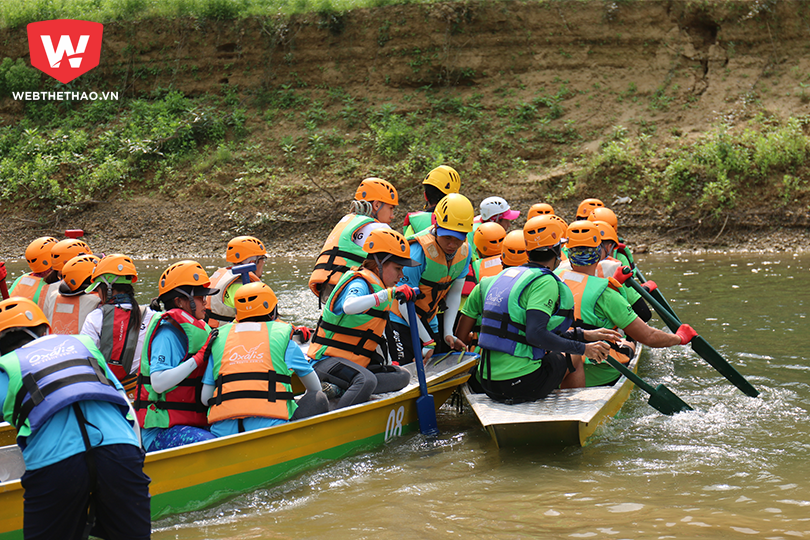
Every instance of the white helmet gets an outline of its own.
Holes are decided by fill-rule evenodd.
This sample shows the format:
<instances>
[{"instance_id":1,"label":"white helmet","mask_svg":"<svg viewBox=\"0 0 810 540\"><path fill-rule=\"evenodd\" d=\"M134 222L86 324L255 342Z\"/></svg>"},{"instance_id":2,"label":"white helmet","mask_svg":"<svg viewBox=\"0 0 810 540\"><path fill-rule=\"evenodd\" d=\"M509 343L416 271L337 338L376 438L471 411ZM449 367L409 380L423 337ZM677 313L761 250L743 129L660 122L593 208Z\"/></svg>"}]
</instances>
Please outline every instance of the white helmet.
<instances>
[{"instance_id":1,"label":"white helmet","mask_svg":"<svg viewBox=\"0 0 810 540\"><path fill-rule=\"evenodd\" d=\"M511 210L509 205L506 200L501 197L493 196L485 199L480 203L480 210L481 220L484 222L491 220L493 217L497 216L503 219L512 220L516 219L520 215L520 211Z\"/></svg>"}]
</instances>

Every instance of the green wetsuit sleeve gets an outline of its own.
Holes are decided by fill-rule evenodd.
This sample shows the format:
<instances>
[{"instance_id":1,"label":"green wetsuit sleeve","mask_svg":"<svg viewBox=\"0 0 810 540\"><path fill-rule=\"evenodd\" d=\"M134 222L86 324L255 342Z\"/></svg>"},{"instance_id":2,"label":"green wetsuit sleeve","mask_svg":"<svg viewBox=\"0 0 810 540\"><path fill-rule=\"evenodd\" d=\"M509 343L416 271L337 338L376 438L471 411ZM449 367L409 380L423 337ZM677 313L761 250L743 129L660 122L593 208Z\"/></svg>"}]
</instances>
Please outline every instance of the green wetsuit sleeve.
<instances>
[{"instance_id":1,"label":"green wetsuit sleeve","mask_svg":"<svg viewBox=\"0 0 810 540\"><path fill-rule=\"evenodd\" d=\"M483 310L483 291L480 284L478 284L473 289L467 299L461 311L462 314L467 316L476 320L480 320Z\"/></svg>"},{"instance_id":2,"label":"green wetsuit sleeve","mask_svg":"<svg viewBox=\"0 0 810 540\"><path fill-rule=\"evenodd\" d=\"M595 313L597 317L611 321L613 325L623 329L630 325L637 317L631 306L625 298L618 292L608 287L596 302Z\"/></svg>"}]
</instances>

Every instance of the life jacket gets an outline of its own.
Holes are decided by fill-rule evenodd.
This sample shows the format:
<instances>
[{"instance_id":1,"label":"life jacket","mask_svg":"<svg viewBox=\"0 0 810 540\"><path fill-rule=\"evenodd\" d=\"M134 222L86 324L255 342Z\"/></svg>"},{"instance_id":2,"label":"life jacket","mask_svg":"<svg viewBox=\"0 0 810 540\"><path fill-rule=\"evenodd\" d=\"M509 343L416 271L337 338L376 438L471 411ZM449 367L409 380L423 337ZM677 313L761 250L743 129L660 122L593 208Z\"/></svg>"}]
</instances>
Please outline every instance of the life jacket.
<instances>
[{"instance_id":1,"label":"life jacket","mask_svg":"<svg viewBox=\"0 0 810 540\"><path fill-rule=\"evenodd\" d=\"M362 267L345 273L331 294L324 308L307 355L316 360L320 360L324 355L347 359L366 368L370 363L379 364L386 364L387 343L383 335L388 319L388 311L399 302L389 300L385 301L377 308L371 309L363 313L338 315L334 313L335 304L341 293L352 280L358 277L364 279L373 293L383 290L384 286L379 277L368 269ZM377 351L378 345L383 353Z\"/></svg>"},{"instance_id":2,"label":"life jacket","mask_svg":"<svg viewBox=\"0 0 810 540\"><path fill-rule=\"evenodd\" d=\"M0 367L9 377L8 393L3 404L3 417L18 429L17 441L21 448L25 448L27 438L44 424L54 414L65 407L81 401L106 401L120 406L124 415L128 410L128 402L116 389L114 382L108 379L105 369L105 361L90 339L84 336L49 335L33 341L0 358Z\"/></svg>"},{"instance_id":3,"label":"life jacket","mask_svg":"<svg viewBox=\"0 0 810 540\"><path fill-rule=\"evenodd\" d=\"M610 285L608 279L592 276L571 270L560 272L560 279L571 289L574 299L574 325L584 329L611 328L615 330L616 326L611 321L597 316L595 310L597 302ZM626 364L633 357L624 349L620 349L615 343L610 343L612 350L610 354L617 360Z\"/></svg>"},{"instance_id":4,"label":"life jacket","mask_svg":"<svg viewBox=\"0 0 810 540\"><path fill-rule=\"evenodd\" d=\"M213 374L216 386L208 414L208 421L212 423L233 418L259 417L289 420L295 410L291 381L292 370L285 363L285 354L293 329L290 324L277 321L269 322L244 322L225 325L215 340L212 348Z\"/></svg>"},{"instance_id":5,"label":"life jacket","mask_svg":"<svg viewBox=\"0 0 810 540\"><path fill-rule=\"evenodd\" d=\"M480 283L483 278L498 275L503 269L503 267L500 255L496 255L475 261L472 263L476 278L476 282Z\"/></svg>"},{"instance_id":6,"label":"life jacket","mask_svg":"<svg viewBox=\"0 0 810 540\"><path fill-rule=\"evenodd\" d=\"M419 289L424 296L414 302L416 312L425 325L435 316L439 309L440 303L446 296L453 282L468 271L469 266L464 264L467 259L469 247L466 241L461 245L453 256L452 260L448 261L446 256L436 242L436 238L430 229L429 229L407 238L410 244L417 242L421 245L425 258L419 283ZM401 317L397 301L392 307L392 311Z\"/></svg>"},{"instance_id":7,"label":"life jacket","mask_svg":"<svg viewBox=\"0 0 810 540\"><path fill-rule=\"evenodd\" d=\"M324 284L336 285L343 274L352 267L361 265L367 255L365 251L353 241L352 236L358 229L367 224L376 221L372 218L364 215L347 214L337 224L328 236L318 257L313 271L309 280L309 287L316 296L321 297L321 290Z\"/></svg>"},{"instance_id":8,"label":"life jacket","mask_svg":"<svg viewBox=\"0 0 810 540\"><path fill-rule=\"evenodd\" d=\"M96 292L67 296L59 293L53 298L53 302L48 302L45 314L51 322L51 334L74 335L79 333L89 313L96 309L100 303L100 298Z\"/></svg>"},{"instance_id":9,"label":"life jacket","mask_svg":"<svg viewBox=\"0 0 810 540\"><path fill-rule=\"evenodd\" d=\"M520 297L530 284L549 275L558 285L559 298L547 326L549 331L559 334L568 329L573 319L573 297L570 291L550 269L540 266L520 266L506 269L493 279L485 282L483 311L479 336L479 345L482 349L502 352L515 356L537 360L545 356L547 351L533 346L526 339L526 326L527 309L520 305Z\"/></svg>"},{"instance_id":10,"label":"life jacket","mask_svg":"<svg viewBox=\"0 0 810 540\"><path fill-rule=\"evenodd\" d=\"M408 213L404 221L404 234L407 236L416 234L432 226L433 224L433 211L418 211L416 212Z\"/></svg>"},{"instance_id":11,"label":"life jacket","mask_svg":"<svg viewBox=\"0 0 810 540\"><path fill-rule=\"evenodd\" d=\"M462 291L462 297L467 297L471 292L477 283L476 274L474 268L474 263L477 261L472 261L470 265L467 273L465 277L464 285Z\"/></svg>"},{"instance_id":12,"label":"life jacket","mask_svg":"<svg viewBox=\"0 0 810 540\"><path fill-rule=\"evenodd\" d=\"M209 288L215 288L220 291L216 294L205 297L205 321L212 329L218 327L222 324L234 321L236 316L236 309L225 304L224 301L227 290L236 280L241 280L241 276L233 273L230 266L223 268L219 268L210 278L210 283ZM251 282L257 282L261 279L251 272L249 275Z\"/></svg>"},{"instance_id":13,"label":"life jacket","mask_svg":"<svg viewBox=\"0 0 810 540\"><path fill-rule=\"evenodd\" d=\"M32 273L27 273L17 278L12 285L9 291L9 295L28 298L37 304L42 310L46 296L43 291L47 290L48 283L46 283L45 279L37 276Z\"/></svg>"},{"instance_id":14,"label":"life jacket","mask_svg":"<svg viewBox=\"0 0 810 540\"><path fill-rule=\"evenodd\" d=\"M100 307L102 314L102 325L99 344L99 348L112 372L121 383L128 394L136 386L137 372L133 374L132 369L135 351L137 347L140 329L137 313L134 309L127 310L112 304L106 304Z\"/></svg>"},{"instance_id":15,"label":"life jacket","mask_svg":"<svg viewBox=\"0 0 810 540\"><path fill-rule=\"evenodd\" d=\"M137 383L137 397L134 404L140 426L144 428L166 428L176 425L207 426L206 409L201 403L202 377L204 373L205 365L199 366L185 379L175 387L162 394L156 393L152 388L150 380L150 360L153 340L159 325L165 321L183 332L186 338L186 359L200 350L205 344L211 329L204 321L196 319L181 309L175 308L161 314L153 316L147 329L140 361L140 370Z\"/></svg>"}]
</instances>

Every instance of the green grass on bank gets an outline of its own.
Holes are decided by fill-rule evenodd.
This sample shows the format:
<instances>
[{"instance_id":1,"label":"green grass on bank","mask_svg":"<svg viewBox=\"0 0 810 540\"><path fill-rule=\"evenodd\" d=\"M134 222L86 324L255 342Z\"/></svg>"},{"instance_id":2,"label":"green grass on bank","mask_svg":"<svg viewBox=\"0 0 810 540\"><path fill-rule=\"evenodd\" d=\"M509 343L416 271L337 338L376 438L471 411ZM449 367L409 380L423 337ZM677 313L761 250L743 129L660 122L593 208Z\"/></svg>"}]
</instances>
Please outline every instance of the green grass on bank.
<instances>
[{"instance_id":1,"label":"green grass on bank","mask_svg":"<svg viewBox=\"0 0 810 540\"><path fill-rule=\"evenodd\" d=\"M313 11L326 12L340 12L355 8L378 7L393 4L403 4L424 3L430 0L3 0L0 4L0 28L17 28L32 22L55 19L78 19L104 23L114 21L135 21L157 17L176 18L193 17L217 20L229 20L243 17L301 13Z\"/></svg>"},{"instance_id":2,"label":"green grass on bank","mask_svg":"<svg viewBox=\"0 0 810 540\"><path fill-rule=\"evenodd\" d=\"M648 126L633 131L618 125L601 134L566 117L577 96L561 79L553 87L532 89L532 98L516 94L508 87L493 90L497 105L484 106L484 95L445 88L402 89L397 97L377 100L336 87L312 87L291 83L269 88L242 89L224 84L216 93L190 97L169 89L156 89L150 93L117 101L73 102L26 102L24 116L0 127L0 202L48 211L91 201L154 191L182 197L218 197L235 207L274 209L312 191L334 191L335 186L352 185L364 176L375 175L391 180L402 193L415 192L425 172L444 162L458 168L470 193L497 193L501 184L522 185L526 196L552 202L595 194L626 194L679 214L716 215L725 210L753 204L774 209L810 199L807 159L810 148L808 117L780 118L760 114L737 126L718 124L697 137L685 138L675 129L665 136ZM0 99L13 91L44 89L38 73L21 62L0 61ZM527 179L565 168L568 173L537 185ZM601 147L596 154L581 154L582 142L601 138Z\"/></svg>"}]
</instances>

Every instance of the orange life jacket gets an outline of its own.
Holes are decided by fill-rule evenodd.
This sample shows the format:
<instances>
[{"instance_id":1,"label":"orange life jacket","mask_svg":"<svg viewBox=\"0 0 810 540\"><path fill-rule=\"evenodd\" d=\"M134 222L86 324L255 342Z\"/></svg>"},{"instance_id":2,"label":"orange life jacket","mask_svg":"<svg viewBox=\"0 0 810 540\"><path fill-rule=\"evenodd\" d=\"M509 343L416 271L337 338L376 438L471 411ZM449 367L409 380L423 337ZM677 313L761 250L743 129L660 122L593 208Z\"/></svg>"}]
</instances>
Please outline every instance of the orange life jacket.
<instances>
[{"instance_id":1,"label":"orange life jacket","mask_svg":"<svg viewBox=\"0 0 810 540\"><path fill-rule=\"evenodd\" d=\"M49 317L51 325L51 334L75 335L79 333L86 318L90 312L97 308L100 303L100 298L97 293L93 292L71 296L66 296L58 293L54 299L52 310L45 315Z\"/></svg>"},{"instance_id":2,"label":"orange life jacket","mask_svg":"<svg viewBox=\"0 0 810 540\"><path fill-rule=\"evenodd\" d=\"M341 219L328 236L318 257L315 266L308 283L310 289L316 296L321 297L321 288L326 284L335 286L346 271L351 267L360 266L366 257L366 252L352 240L353 234L361 227L376 220L368 216L348 214Z\"/></svg>"},{"instance_id":3,"label":"orange life jacket","mask_svg":"<svg viewBox=\"0 0 810 540\"><path fill-rule=\"evenodd\" d=\"M28 273L18 278L14 283L9 292L9 296L17 296L31 299L42 309L45 301L48 285L43 278L37 276L32 273Z\"/></svg>"},{"instance_id":4,"label":"orange life jacket","mask_svg":"<svg viewBox=\"0 0 810 540\"><path fill-rule=\"evenodd\" d=\"M286 365L285 354L293 329L291 325L278 321L268 322L249 322L235 323L223 326L212 347L213 375L216 386L208 414L208 421L212 423L228 419L252 417L259 417L289 420L295 409L291 402L294 397L291 385L292 370Z\"/></svg>"}]
</instances>

